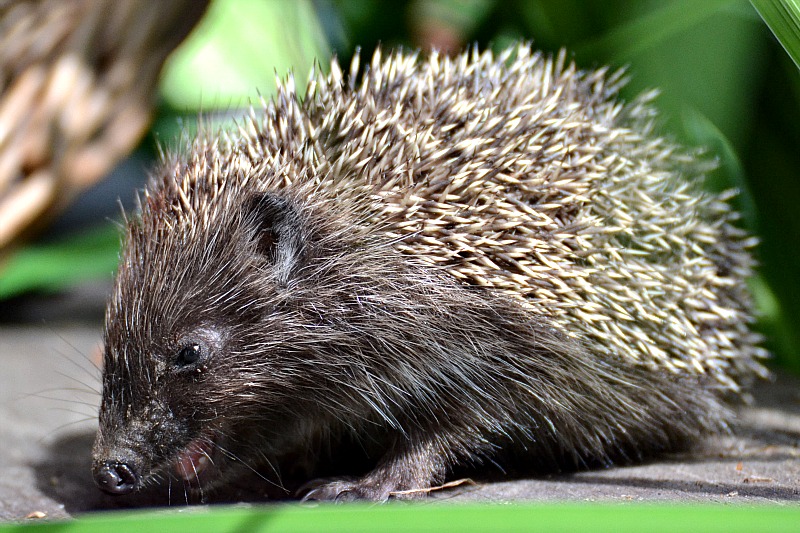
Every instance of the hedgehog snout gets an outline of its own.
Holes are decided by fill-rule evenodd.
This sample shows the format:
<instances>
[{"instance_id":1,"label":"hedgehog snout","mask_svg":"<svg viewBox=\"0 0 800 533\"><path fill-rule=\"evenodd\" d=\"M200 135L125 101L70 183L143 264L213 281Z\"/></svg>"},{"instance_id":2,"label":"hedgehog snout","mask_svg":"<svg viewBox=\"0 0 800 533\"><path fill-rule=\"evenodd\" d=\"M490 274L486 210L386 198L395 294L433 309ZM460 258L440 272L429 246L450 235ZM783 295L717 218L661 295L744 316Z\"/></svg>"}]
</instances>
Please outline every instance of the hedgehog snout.
<instances>
[{"instance_id":1,"label":"hedgehog snout","mask_svg":"<svg viewBox=\"0 0 800 533\"><path fill-rule=\"evenodd\" d=\"M110 494L119 495L132 493L137 485L140 476L136 467L132 462L111 460L107 460L96 464L93 473L95 482L99 488Z\"/></svg>"}]
</instances>

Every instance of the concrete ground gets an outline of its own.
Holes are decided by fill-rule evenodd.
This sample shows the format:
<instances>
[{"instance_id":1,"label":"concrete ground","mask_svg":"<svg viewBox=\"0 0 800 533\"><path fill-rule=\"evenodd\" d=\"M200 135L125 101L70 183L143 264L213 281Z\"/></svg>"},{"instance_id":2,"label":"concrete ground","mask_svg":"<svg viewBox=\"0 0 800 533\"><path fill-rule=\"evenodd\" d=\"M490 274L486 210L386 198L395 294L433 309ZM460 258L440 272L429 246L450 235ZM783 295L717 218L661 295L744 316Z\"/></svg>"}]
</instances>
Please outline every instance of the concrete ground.
<instances>
[{"instance_id":1,"label":"concrete ground","mask_svg":"<svg viewBox=\"0 0 800 533\"><path fill-rule=\"evenodd\" d=\"M0 327L0 493L0 521L18 521L30 516L63 518L89 511L143 505L183 504L185 496L160 492L131 498L106 496L95 488L89 475L89 456L94 432L99 374L90 361L99 355L100 328L83 326L31 327ZM434 494L437 499L456 501L508 502L513 501L583 501L714 502L726 504L768 503L782 505L800 502L800 380L780 375L775 383L761 383L755 391L755 405L743 409L735 435L710 439L692 454L671 457L650 464L565 475L466 484ZM255 484L255 489L236 488L216 499L226 501L263 500L268 488Z\"/></svg>"}]
</instances>

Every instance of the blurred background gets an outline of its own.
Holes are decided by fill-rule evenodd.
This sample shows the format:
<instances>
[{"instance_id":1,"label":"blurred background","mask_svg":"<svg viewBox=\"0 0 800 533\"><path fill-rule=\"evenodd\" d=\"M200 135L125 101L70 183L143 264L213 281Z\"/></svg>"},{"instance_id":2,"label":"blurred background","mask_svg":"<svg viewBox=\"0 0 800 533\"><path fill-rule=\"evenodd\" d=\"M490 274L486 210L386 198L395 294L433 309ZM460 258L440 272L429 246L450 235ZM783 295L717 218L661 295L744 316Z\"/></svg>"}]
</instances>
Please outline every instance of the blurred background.
<instances>
[{"instance_id":1,"label":"blurred background","mask_svg":"<svg viewBox=\"0 0 800 533\"><path fill-rule=\"evenodd\" d=\"M451 54L471 45L499 50L518 40L531 40L537 48L554 52L564 47L580 68L626 67L630 80L622 95L626 100L650 88L659 88L660 132L687 145L704 147L720 163L706 183L711 190L738 188L737 207L743 214L741 224L762 239L757 254L761 267L752 284L760 314L759 328L765 333L776 364L800 371L800 215L800 72L754 7L745 0L402 0L236 0L141 2L134 0L0 2L0 323L86 321L99 324L118 256L121 208L130 210L161 150L178 148L201 112L216 121L234 120L247 106L273 94L276 76L292 71L301 87L316 60L324 71L333 53L346 65L359 47L363 56L371 56L376 47L435 48Z\"/></svg>"}]
</instances>

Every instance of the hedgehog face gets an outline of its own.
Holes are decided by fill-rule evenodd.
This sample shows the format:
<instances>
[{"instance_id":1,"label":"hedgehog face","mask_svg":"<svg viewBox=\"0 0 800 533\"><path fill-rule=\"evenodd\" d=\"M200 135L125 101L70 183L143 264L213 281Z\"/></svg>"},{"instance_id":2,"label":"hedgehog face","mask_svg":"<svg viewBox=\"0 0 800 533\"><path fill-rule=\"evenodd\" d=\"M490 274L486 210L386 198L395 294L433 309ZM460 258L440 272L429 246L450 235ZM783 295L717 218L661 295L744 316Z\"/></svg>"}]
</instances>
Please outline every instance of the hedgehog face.
<instances>
[{"instance_id":1,"label":"hedgehog face","mask_svg":"<svg viewBox=\"0 0 800 533\"><path fill-rule=\"evenodd\" d=\"M93 452L95 478L100 487L113 494L128 493L157 480L162 474L173 475L190 485L200 487L205 478L213 478L222 461L219 451L224 428L215 421L213 402L207 401L213 388L213 374L226 355L227 336L224 330L212 327L202 327L183 334L174 340L151 345L145 350L126 342L119 343L112 336L106 343L103 396L100 412L100 428Z\"/></svg>"},{"instance_id":2,"label":"hedgehog face","mask_svg":"<svg viewBox=\"0 0 800 533\"><path fill-rule=\"evenodd\" d=\"M265 452L264 440L279 442L291 417L284 412L298 386L297 343L280 341L297 337L309 329L307 321L298 311L290 287L306 251L298 208L288 199L265 193L250 196L239 216L201 228L195 219L185 228L174 222L170 233L148 232L147 210L141 221L132 224L106 321L103 396L99 430L93 454L95 479L100 487L111 493L128 493L168 475L177 476L189 489L208 487L229 471L228 462L248 462L238 456L258 444L259 455ZM263 342L263 331L272 331L275 343Z\"/></svg>"}]
</instances>

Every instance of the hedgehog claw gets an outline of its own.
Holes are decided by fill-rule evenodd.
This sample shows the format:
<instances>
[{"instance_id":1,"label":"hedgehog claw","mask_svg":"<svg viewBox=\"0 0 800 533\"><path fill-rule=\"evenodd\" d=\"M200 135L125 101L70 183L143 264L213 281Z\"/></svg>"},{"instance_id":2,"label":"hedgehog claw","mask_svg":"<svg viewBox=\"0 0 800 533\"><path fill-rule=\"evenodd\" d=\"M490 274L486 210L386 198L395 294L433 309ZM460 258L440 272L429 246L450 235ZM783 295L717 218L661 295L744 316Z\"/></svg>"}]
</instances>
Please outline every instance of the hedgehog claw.
<instances>
[{"instance_id":1,"label":"hedgehog claw","mask_svg":"<svg viewBox=\"0 0 800 533\"><path fill-rule=\"evenodd\" d=\"M313 480L302 487L298 492L305 493L301 500L303 502L316 501L326 501L339 502L354 501L365 497L359 495L362 491L358 490L358 481L350 478L343 478L334 480L326 479Z\"/></svg>"},{"instance_id":2,"label":"hedgehog claw","mask_svg":"<svg viewBox=\"0 0 800 533\"><path fill-rule=\"evenodd\" d=\"M374 476L369 475L360 479L346 478L313 480L302 487L297 493L306 493L300 500L304 502L315 501L326 501L339 503L363 500L382 502L397 498L406 499L418 497L417 493L400 495L394 493L398 488L398 484L388 479L378 479Z\"/></svg>"}]
</instances>

